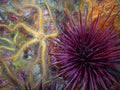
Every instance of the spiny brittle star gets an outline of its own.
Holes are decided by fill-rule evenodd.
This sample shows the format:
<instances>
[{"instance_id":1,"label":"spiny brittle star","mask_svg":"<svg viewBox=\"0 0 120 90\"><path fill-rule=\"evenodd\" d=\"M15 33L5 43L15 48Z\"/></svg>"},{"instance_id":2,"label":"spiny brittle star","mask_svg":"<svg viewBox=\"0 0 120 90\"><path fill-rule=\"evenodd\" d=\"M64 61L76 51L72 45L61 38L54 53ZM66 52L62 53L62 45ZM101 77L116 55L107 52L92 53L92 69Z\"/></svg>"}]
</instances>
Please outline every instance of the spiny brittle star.
<instances>
[{"instance_id":1,"label":"spiny brittle star","mask_svg":"<svg viewBox=\"0 0 120 90\"><path fill-rule=\"evenodd\" d=\"M13 32L20 27L25 28L23 29L27 31L27 32L32 34L33 38L32 40L28 41L21 46L21 47L16 54L5 58L1 58L1 60L0 58L1 64L2 62L10 76L16 81L18 82L18 85L19 83L21 87L24 88L23 86L24 86L18 78L14 76L8 65L7 65L5 61L10 60L17 59L26 47L28 47L33 44L38 43L39 43L38 53L37 57L34 61L31 68L30 67L29 79L28 81L29 83L32 82L32 69L35 64L39 61L40 53L40 48L42 45L42 53L41 57L42 63L43 72L43 76L42 78L44 82L47 76L46 66L45 57L45 53L47 45L45 40L48 38L52 37L56 37L58 35L58 31L56 25L55 27L56 31L54 33L50 34L45 34L43 24L43 14L42 10L39 6L31 4L25 4L25 7L36 8L34 9L38 10L38 14L39 14L38 18L39 24L39 30L37 32L35 31L24 23L19 23L17 24L12 28L4 24L0 24L0 27L4 27L8 29L11 32ZM54 20L51 13L50 9L47 3L45 2L46 5L50 15L50 17L53 21L53 22L55 26Z\"/></svg>"}]
</instances>

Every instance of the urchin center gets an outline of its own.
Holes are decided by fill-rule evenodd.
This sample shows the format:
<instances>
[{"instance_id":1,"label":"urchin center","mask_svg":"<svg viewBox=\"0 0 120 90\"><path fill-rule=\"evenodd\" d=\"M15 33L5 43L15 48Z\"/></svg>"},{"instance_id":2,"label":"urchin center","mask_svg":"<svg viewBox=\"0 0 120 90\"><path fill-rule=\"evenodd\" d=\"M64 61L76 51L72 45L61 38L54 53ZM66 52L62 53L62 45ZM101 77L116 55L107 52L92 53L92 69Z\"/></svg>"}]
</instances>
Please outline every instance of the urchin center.
<instances>
[{"instance_id":1,"label":"urchin center","mask_svg":"<svg viewBox=\"0 0 120 90\"><path fill-rule=\"evenodd\" d=\"M82 49L80 52L80 57L79 55L80 60L84 62L84 63L89 62L89 60L88 56L90 52L89 51L89 50Z\"/></svg>"}]
</instances>

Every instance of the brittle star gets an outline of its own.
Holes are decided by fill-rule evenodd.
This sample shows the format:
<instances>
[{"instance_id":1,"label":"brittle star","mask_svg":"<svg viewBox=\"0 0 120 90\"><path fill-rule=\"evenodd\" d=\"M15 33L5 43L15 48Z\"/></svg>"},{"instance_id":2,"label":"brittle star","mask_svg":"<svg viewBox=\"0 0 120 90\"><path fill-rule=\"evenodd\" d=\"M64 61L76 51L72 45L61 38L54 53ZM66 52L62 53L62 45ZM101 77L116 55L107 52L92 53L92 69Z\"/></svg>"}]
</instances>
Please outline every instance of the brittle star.
<instances>
[{"instance_id":1,"label":"brittle star","mask_svg":"<svg viewBox=\"0 0 120 90\"><path fill-rule=\"evenodd\" d=\"M45 34L43 24L43 14L42 10L39 6L31 4L25 4L25 7L29 7L34 8L37 10L38 10L39 16L38 15L39 19L38 17L39 24L39 28L38 32L34 31L34 30L25 24L23 23L19 23L17 24L12 28L4 24L0 24L0 27L4 27L6 28L11 32L13 32L20 27L25 28L23 29L27 31L27 32L32 34L33 35L33 39L29 41L28 41L24 44L22 46L15 55L7 57L8 58L1 58L0 61L2 62L10 76L20 84L22 88L23 87L24 89L23 85L19 79L13 75L9 67L6 63L5 61L10 60L17 59L20 55L21 53L24 49L32 44L39 43L38 54L36 59L33 63L32 67L39 61L40 53L40 46L42 46L42 53L41 58L42 62L43 74L43 78L42 76L43 82L47 76L46 67L45 56L46 46L47 48L46 41L44 41L48 38L52 37L56 37L58 35L58 31L56 25L55 28L56 29L55 33L49 34ZM49 12L50 16L53 21L54 25L55 25L50 9L47 3L45 2L46 5ZM29 82L33 81L32 80L32 68L30 69Z\"/></svg>"}]
</instances>

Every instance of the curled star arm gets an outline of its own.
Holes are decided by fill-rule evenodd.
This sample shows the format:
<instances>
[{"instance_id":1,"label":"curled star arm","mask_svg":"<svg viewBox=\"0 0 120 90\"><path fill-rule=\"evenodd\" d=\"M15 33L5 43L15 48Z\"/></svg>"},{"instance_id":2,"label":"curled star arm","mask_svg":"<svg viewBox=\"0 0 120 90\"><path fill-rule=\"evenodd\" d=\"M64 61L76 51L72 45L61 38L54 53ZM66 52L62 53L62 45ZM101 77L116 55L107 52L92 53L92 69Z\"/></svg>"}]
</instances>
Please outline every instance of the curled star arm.
<instances>
[{"instance_id":1,"label":"curled star arm","mask_svg":"<svg viewBox=\"0 0 120 90\"><path fill-rule=\"evenodd\" d=\"M15 55L5 58L1 58L0 60L5 60L16 59L26 47L34 43L39 42L35 39L34 39L30 41L29 41L22 45L22 46Z\"/></svg>"},{"instance_id":2,"label":"curled star arm","mask_svg":"<svg viewBox=\"0 0 120 90\"><path fill-rule=\"evenodd\" d=\"M22 27L28 32L29 32L35 35L37 33L34 31L29 27L23 23L19 23L17 24L12 28L4 24L0 24L0 27L4 27L8 29L8 30L12 32L16 30L17 28Z\"/></svg>"}]
</instances>

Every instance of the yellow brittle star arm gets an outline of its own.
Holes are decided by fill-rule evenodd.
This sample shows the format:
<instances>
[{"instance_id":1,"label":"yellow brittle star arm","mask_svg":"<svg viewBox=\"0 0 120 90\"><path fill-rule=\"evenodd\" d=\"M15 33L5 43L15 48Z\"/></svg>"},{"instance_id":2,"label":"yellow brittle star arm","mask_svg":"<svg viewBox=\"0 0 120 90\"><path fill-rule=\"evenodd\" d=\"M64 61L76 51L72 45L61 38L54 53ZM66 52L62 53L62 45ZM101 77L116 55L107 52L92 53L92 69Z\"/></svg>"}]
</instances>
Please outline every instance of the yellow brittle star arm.
<instances>
[{"instance_id":1,"label":"yellow brittle star arm","mask_svg":"<svg viewBox=\"0 0 120 90\"><path fill-rule=\"evenodd\" d=\"M16 5L16 3L14 3L15 8L16 8L22 12L24 12L22 13L29 11L25 9L24 9L20 6Z\"/></svg>"},{"instance_id":2,"label":"yellow brittle star arm","mask_svg":"<svg viewBox=\"0 0 120 90\"><path fill-rule=\"evenodd\" d=\"M52 6L48 3L49 6L54 9L60 11L60 7L58 6L54 6L56 5Z\"/></svg>"},{"instance_id":3,"label":"yellow brittle star arm","mask_svg":"<svg viewBox=\"0 0 120 90\"><path fill-rule=\"evenodd\" d=\"M43 25L43 17L42 13L43 15L42 10L41 8L39 17L40 19L39 24L40 28L40 32L43 33L44 33L44 31L43 28L44 30Z\"/></svg>"},{"instance_id":4,"label":"yellow brittle star arm","mask_svg":"<svg viewBox=\"0 0 120 90\"><path fill-rule=\"evenodd\" d=\"M29 82L30 84L33 80L33 78L32 73L34 65L39 61L40 55L40 49L41 45L39 43L38 52L37 50L38 54L37 52L37 57L30 68L29 79L28 83Z\"/></svg>"},{"instance_id":5,"label":"yellow brittle star arm","mask_svg":"<svg viewBox=\"0 0 120 90\"><path fill-rule=\"evenodd\" d=\"M38 17L39 25L40 31L42 34L43 30L43 25L42 18L43 20L42 15L42 10L39 6L31 4L25 4L26 7L31 7L37 9L38 11L39 16Z\"/></svg>"},{"instance_id":6,"label":"yellow brittle star arm","mask_svg":"<svg viewBox=\"0 0 120 90\"><path fill-rule=\"evenodd\" d=\"M18 29L15 35L13 40L16 45L17 41L16 43L18 35L18 33L19 35Z\"/></svg>"},{"instance_id":7,"label":"yellow brittle star arm","mask_svg":"<svg viewBox=\"0 0 120 90\"><path fill-rule=\"evenodd\" d=\"M47 2L45 1L47 0L44 0L45 5L46 5L50 15L51 20L52 18L53 24L55 25L55 29L57 33L58 31L58 29L55 23L55 21L52 14L49 6Z\"/></svg>"},{"instance_id":8,"label":"yellow brittle star arm","mask_svg":"<svg viewBox=\"0 0 120 90\"><path fill-rule=\"evenodd\" d=\"M5 67L8 73L13 80L17 81L17 82L22 88L23 89L25 88L22 86L24 86L22 82L16 77L14 75L7 64L6 65L5 61L1 61Z\"/></svg>"},{"instance_id":9,"label":"yellow brittle star arm","mask_svg":"<svg viewBox=\"0 0 120 90\"><path fill-rule=\"evenodd\" d=\"M42 48L42 57L41 55L42 63L43 73L43 77L42 78L44 83L44 80L46 80L47 76L46 68L45 55L46 47L46 43L43 39L41 42Z\"/></svg>"},{"instance_id":10,"label":"yellow brittle star arm","mask_svg":"<svg viewBox=\"0 0 120 90\"><path fill-rule=\"evenodd\" d=\"M4 24L0 24L0 27L4 27L8 29L10 32L11 30L11 32L16 30L17 28L22 27L27 31L33 34L34 35L37 33L34 31L29 27L23 23L19 23L17 24L12 28Z\"/></svg>"},{"instance_id":11,"label":"yellow brittle star arm","mask_svg":"<svg viewBox=\"0 0 120 90\"><path fill-rule=\"evenodd\" d=\"M10 13L14 13L16 15L20 17L23 16L23 13L19 13L14 10L9 10L6 6L5 8L6 12Z\"/></svg>"},{"instance_id":12,"label":"yellow brittle star arm","mask_svg":"<svg viewBox=\"0 0 120 90\"><path fill-rule=\"evenodd\" d=\"M0 49L6 49L11 51L15 51L15 48L11 48L4 46L0 46Z\"/></svg>"},{"instance_id":13,"label":"yellow brittle star arm","mask_svg":"<svg viewBox=\"0 0 120 90\"><path fill-rule=\"evenodd\" d=\"M45 38L55 37L58 36L58 32L55 33L46 35L45 34Z\"/></svg>"},{"instance_id":14,"label":"yellow brittle star arm","mask_svg":"<svg viewBox=\"0 0 120 90\"><path fill-rule=\"evenodd\" d=\"M3 40L9 43L9 44L13 44L14 43L10 40L6 38L2 38L1 36L0 40Z\"/></svg>"},{"instance_id":15,"label":"yellow brittle star arm","mask_svg":"<svg viewBox=\"0 0 120 90\"><path fill-rule=\"evenodd\" d=\"M42 80L40 77L36 84L34 84L34 86L32 88L33 90L37 88L38 87L40 87L40 84Z\"/></svg>"},{"instance_id":16,"label":"yellow brittle star arm","mask_svg":"<svg viewBox=\"0 0 120 90\"><path fill-rule=\"evenodd\" d=\"M0 61L5 60L16 59L26 47L34 43L39 42L35 39L34 39L30 41L29 41L22 45L22 46L15 55L5 58L0 59Z\"/></svg>"}]
</instances>

